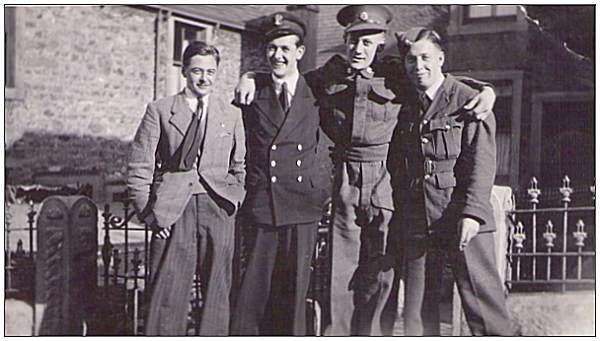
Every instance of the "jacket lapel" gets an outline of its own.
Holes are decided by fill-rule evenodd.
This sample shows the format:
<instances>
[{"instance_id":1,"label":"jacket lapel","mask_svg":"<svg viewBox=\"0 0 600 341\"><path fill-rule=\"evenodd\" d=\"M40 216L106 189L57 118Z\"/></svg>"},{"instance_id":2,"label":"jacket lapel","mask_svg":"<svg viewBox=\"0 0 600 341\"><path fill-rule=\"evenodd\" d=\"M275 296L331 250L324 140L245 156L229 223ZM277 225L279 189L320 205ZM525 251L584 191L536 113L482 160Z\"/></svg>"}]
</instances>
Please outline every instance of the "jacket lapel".
<instances>
[{"instance_id":1,"label":"jacket lapel","mask_svg":"<svg viewBox=\"0 0 600 341\"><path fill-rule=\"evenodd\" d=\"M210 158L213 152L219 152L220 150L218 146L214 146L215 139L219 131L219 123L225 118L226 112L221 108L221 104L213 95L209 100L208 110L206 120L206 129L204 135L204 141L201 148L202 151L199 164L199 169L202 169L203 165L210 161Z\"/></svg>"},{"instance_id":2,"label":"jacket lapel","mask_svg":"<svg viewBox=\"0 0 600 341\"><path fill-rule=\"evenodd\" d=\"M281 108L278 100L274 90L272 86L272 81L268 81L264 83L264 86L258 89L256 98L254 102L260 113L267 118L267 120L279 129L283 123L285 116Z\"/></svg>"},{"instance_id":3,"label":"jacket lapel","mask_svg":"<svg viewBox=\"0 0 600 341\"><path fill-rule=\"evenodd\" d=\"M171 111L172 115L168 122L183 136L184 136L187 130L191 120L193 114L186 101L183 92L176 95L172 106Z\"/></svg>"},{"instance_id":4,"label":"jacket lapel","mask_svg":"<svg viewBox=\"0 0 600 341\"><path fill-rule=\"evenodd\" d=\"M302 108L306 103L306 98L310 98L311 93L303 76L299 76L296 91L294 95L286 118L277 137L278 138L284 138L288 136L302 121L307 110L302 110Z\"/></svg>"}]
</instances>

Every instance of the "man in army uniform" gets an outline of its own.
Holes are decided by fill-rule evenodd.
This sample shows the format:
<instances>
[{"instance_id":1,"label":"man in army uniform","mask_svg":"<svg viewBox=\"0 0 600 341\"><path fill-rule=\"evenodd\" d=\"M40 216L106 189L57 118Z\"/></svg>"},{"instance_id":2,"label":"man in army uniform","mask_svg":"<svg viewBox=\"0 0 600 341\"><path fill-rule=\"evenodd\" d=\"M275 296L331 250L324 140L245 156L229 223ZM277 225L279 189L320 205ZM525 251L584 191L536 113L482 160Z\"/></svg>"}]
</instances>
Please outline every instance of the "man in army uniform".
<instances>
[{"instance_id":1,"label":"man in army uniform","mask_svg":"<svg viewBox=\"0 0 600 341\"><path fill-rule=\"evenodd\" d=\"M236 335L306 335L306 298L310 276L310 267L317 237L318 223L322 216L323 206L331 192L331 168L326 148L319 145L325 137L320 130L316 100L302 75L298 72L298 61L303 57L305 49L303 44L305 25L298 17L286 12L280 12L267 17L262 27L265 35L266 54L272 73L256 75L256 100L251 104L242 106L247 139L247 173L246 182L247 194L242 209L249 224L257 230L253 245L249 245L249 259L232 320L231 334Z\"/></svg>"}]
</instances>

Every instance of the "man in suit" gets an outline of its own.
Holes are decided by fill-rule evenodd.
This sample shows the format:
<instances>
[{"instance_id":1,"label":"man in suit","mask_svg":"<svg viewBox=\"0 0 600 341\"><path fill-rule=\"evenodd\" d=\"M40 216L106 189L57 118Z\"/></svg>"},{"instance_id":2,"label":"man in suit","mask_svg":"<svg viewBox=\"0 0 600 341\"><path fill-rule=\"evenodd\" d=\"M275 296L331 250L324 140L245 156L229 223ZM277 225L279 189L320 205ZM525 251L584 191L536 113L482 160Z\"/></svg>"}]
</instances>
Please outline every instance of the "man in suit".
<instances>
[{"instance_id":1,"label":"man in suit","mask_svg":"<svg viewBox=\"0 0 600 341\"><path fill-rule=\"evenodd\" d=\"M407 105L402 108L397 136L393 146L399 148L392 154L398 158L393 167L398 170L398 207L401 214L403 240L405 291L404 321L405 335L440 335L439 308L443 268L446 254L453 271L467 320L473 335L513 335L515 331L511 324L505 304L502 285L495 263L494 240L492 233L495 229L490 197L495 175L496 159L495 131L496 125L494 114L479 122L464 114L463 106L476 95L476 91L459 82L454 77L441 73L445 58L440 37L435 31L423 28L414 28L398 36L400 52L403 57L407 75L413 85Z\"/></svg>"},{"instance_id":2,"label":"man in suit","mask_svg":"<svg viewBox=\"0 0 600 341\"><path fill-rule=\"evenodd\" d=\"M256 98L252 104L242 107L247 139L247 195L242 208L249 225L257 230L253 244L249 245L249 258L232 319L231 334L238 335L306 335L306 298L310 277L310 267L316 243L318 223L321 218L324 204L330 193L330 163L319 125L318 109L315 98L298 68L298 61L303 57L305 50L303 43L305 25L298 17L286 12L279 12L267 17L262 25L264 35L266 56L271 69L270 74L256 74Z\"/></svg>"},{"instance_id":3,"label":"man in suit","mask_svg":"<svg viewBox=\"0 0 600 341\"><path fill-rule=\"evenodd\" d=\"M182 74L186 79L186 87L179 94L164 98L149 104L135 136L129 160L128 187L132 200L141 220L153 228L151 247L152 292L146 324L146 335L185 335L187 330L187 315L193 278L199 261L203 304L203 313L200 322L200 333L204 335L227 335L229 328L229 293L231 285L234 238L234 215L244 196L245 165L245 134L242 119L238 109L228 104L223 105L211 94L217 76L220 58L219 50L202 42L193 42L184 50Z\"/></svg>"}]
</instances>

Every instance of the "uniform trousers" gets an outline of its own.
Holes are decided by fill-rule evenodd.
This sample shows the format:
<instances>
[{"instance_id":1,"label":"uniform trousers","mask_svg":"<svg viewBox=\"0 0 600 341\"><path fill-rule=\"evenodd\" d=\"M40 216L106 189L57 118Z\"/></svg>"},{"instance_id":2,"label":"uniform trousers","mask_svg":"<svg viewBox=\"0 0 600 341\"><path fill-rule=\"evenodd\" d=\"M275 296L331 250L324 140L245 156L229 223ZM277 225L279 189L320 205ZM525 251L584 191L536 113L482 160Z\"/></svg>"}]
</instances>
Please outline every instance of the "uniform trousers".
<instances>
[{"instance_id":1,"label":"uniform trousers","mask_svg":"<svg viewBox=\"0 0 600 341\"><path fill-rule=\"evenodd\" d=\"M306 300L310 279L310 269L317 241L318 221L293 225L282 226L256 225L256 235L253 245L250 245L249 258L232 318L231 335L306 335Z\"/></svg>"},{"instance_id":2,"label":"uniform trousers","mask_svg":"<svg viewBox=\"0 0 600 341\"><path fill-rule=\"evenodd\" d=\"M234 217L229 215L207 194L196 194L191 198L182 215L172 228L171 235L168 239L159 239L154 235L151 242L151 259L152 287L150 304L146 324L146 335L185 335L187 331L188 316L194 275L198 266L200 277L203 309L200 320L200 335L228 335L230 310L229 296L232 276L232 262L234 246Z\"/></svg>"},{"instance_id":3,"label":"uniform trousers","mask_svg":"<svg viewBox=\"0 0 600 341\"><path fill-rule=\"evenodd\" d=\"M415 236L405 239L404 248L404 272L405 278L404 320L405 336L440 335L440 326L439 305L441 298L443 268L447 259L451 265L454 278L456 282L467 321L473 335L514 335L515 331L511 324L507 309L502 285L496 265L494 246L494 237L492 232L483 232L474 237L461 253L458 249L458 237L456 233L442 237L438 235ZM449 227L456 231L456 226Z\"/></svg>"},{"instance_id":4,"label":"uniform trousers","mask_svg":"<svg viewBox=\"0 0 600 341\"><path fill-rule=\"evenodd\" d=\"M335 336L358 335L383 335L382 326L382 312L392 288L393 270L388 258L384 257L390 221L393 211L382 207L382 202L392 202L392 194L390 178L385 161L375 162L358 162L346 161L337 165L334 194L332 245L331 319L331 324L326 331L327 335Z\"/></svg>"}]
</instances>

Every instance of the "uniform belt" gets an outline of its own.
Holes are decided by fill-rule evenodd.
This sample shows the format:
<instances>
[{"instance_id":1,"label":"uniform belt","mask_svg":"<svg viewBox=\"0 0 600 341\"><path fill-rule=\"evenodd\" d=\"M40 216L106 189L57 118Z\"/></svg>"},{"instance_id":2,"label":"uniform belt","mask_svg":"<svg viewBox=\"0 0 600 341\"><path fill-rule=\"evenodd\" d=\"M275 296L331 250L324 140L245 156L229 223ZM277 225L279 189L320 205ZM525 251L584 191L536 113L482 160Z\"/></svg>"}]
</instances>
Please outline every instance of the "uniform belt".
<instances>
[{"instance_id":1,"label":"uniform belt","mask_svg":"<svg viewBox=\"0 0 600 341\"><path fill-rule=\"evenodd\" d=\"M452 172L456 163L456 159L444 160L436 160L426 159L423 164L423 171L425 175L430 175L438 173Z\"/></svg>"},{"instance_id":2,"label":"uniform belt","mask_svg":"<svg viewBox=\"0 0 600 341\"><path fill-rule=\"evenodd\" d=\"M377 145L359 146L351 146L345 149L342 153L343 159L347 161L366 162L372 162L383 161L387 159L387 155L389 147L389 144L384 144Z\"/></svg>"}]
</instances>

